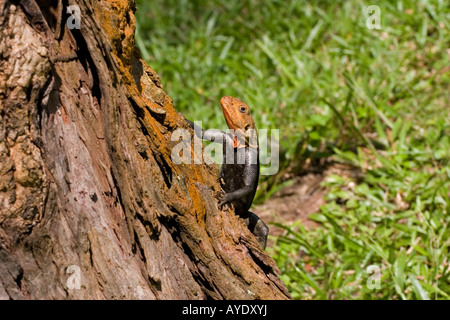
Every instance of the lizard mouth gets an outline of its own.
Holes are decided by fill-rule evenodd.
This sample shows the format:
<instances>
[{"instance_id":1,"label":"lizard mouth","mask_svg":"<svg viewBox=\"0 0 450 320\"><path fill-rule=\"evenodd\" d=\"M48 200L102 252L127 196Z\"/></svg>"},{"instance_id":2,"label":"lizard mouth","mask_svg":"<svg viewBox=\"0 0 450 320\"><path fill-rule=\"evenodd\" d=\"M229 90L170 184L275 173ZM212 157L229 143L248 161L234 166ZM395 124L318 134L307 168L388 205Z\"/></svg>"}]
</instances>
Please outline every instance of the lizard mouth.
<instances>
[{"instance_id":1,"label":"lizard mouth","mask_svg":"<svg viewBox=\"0 0 450 320\"><path fill-rule=\"evenodd\" d=\"M234 111L231 105L231 101L232 97L224 96L226 97L222 97L220 101L223 113L228 126L231 129L236 129L237 127L235 123L233 123L233 118L234 120L236 116L233 111Z\"/></svg>"},{"instance_id":2,"label":"lizard mouth","mask_svg":"<svg viewBox=\"0 0 450 320\"><path fill-rule=\"evenodd\" d=\"M232 97L226 96L225 96L221 98L220 102L223 109L228 109L226 110L230 109L231 101Z\"/></svg>"}]
</instances>

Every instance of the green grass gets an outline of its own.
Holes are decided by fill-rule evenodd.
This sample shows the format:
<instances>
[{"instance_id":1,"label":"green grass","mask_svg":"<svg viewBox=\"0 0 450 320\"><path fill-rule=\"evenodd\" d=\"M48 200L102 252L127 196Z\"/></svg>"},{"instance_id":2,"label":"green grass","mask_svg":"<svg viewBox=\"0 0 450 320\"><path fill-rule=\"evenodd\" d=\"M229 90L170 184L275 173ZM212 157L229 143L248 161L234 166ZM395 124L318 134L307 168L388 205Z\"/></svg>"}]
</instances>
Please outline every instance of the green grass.
<instances>
[{"instance_id":1,"label":"green grass","mask_svg":"<svg viewBox=\"0 0 450 320\"><path fill-rule=\"evenodd\" d=\"M306 299L450 299L449 239L450 235L450 115L450 48L450 10L448 1L376 1L381 10L381 30L366 28L365 8L373 3L358 1L235 1L138 1L138 21L137 44L146 60L160 75L166 90L173 99L177 110L193 120L202 120L207 128L226 128L219 105L220 96L228 95L237 96L251 105L258 128L280 128L281 164L279 175L263 177L256 201L263 202L282 186L286 176L300 174L305 167L317 165L324 158L358 166L365 175L360 182L337 176L328 176L325 183L329 190L327 202L313 217L321 226L308 231L299 223L285 227L286 235L277 239L270 251L283 273L283 278L294 298ZM369 289L367 267L371 265L379 266L381 274L380 289Z\"/></svg>"}]
</instances>

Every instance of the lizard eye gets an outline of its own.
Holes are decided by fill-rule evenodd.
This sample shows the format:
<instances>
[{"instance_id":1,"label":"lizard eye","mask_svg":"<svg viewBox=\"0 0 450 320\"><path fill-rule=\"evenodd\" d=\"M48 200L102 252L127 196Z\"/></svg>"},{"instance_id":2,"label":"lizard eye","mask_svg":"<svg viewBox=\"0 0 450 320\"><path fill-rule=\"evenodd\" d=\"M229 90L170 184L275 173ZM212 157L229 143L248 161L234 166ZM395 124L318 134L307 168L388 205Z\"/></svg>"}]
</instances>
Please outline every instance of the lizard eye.
<instances>
[{"instance_id":1,"label":"lizard eye","mask_svg":"<svg viewBox=\"0 0 450 320\"><path fill-rule=\"evenodd\" d=\"M246 107L244 106L240 106L239 111L242 113L246 112Z\"/></svg>"}]
</instances>

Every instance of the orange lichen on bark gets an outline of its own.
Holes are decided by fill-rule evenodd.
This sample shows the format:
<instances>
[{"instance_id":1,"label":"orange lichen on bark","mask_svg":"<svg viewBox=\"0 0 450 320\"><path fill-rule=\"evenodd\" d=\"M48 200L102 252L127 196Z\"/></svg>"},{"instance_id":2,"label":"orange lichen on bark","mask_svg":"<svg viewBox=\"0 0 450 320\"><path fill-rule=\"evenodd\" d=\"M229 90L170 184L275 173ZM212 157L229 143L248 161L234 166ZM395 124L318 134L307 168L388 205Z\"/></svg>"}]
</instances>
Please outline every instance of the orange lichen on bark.
<instances>
[{"instance_id":1,"label":"orange lichen on bark","mask_svg":"<svg viewBox=\"0 0 450 320\"><path fill-rule=\"evenodd\" d=\"M113 52L120 60L125 68L129 68L131 65L134 49L134 35L136 24L134 13L136 9L135 1L121 0L107 0L102 1L95 1L94 4L95 8L94 12L96 21L98 21L102 28L106 33L113 48Z\"/></svg>"}]
</instances>

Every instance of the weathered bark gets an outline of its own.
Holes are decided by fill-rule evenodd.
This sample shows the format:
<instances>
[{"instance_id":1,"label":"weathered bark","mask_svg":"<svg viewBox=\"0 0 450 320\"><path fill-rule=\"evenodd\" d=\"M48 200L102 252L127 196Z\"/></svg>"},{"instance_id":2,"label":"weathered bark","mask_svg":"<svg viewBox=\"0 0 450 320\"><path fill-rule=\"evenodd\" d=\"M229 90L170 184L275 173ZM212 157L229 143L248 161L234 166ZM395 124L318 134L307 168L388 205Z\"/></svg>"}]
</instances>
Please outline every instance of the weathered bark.
<instances>
[{"instance_id":1,"label":"weathered bark","mask_svg":"<svg viewBox=\"0 0 450 320\"><path fill-rule=\"evenodd\" d=\"M163 90L157 74L141 60L134 46L134 2L106 0L62 1L4 1L0 1L0 242L0 298L23 299L287 299L289 295L284 285L277 276L279 272L273 260L262 250L243 222L232 211L219 211L215 197L220 190L216 165L175 165L171 159L172 142L169 135L177 128L185 126L184 117L175 111L171 100ZM81 10L81 29L69 30L66 24L66 5L77 4ZM68 266L79 266L81 273L81 288L69 286Z\"/></svg>"}]
</instances>

